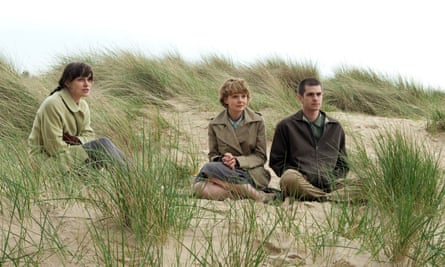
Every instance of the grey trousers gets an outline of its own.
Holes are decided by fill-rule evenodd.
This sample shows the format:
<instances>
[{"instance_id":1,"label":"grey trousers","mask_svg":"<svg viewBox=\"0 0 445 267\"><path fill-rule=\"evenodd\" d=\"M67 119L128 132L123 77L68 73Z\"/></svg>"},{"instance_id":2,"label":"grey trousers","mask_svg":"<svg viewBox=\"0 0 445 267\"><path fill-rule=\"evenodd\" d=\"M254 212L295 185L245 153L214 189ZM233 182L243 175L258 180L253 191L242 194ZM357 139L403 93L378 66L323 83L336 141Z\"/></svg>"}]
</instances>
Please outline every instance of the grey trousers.
<instances>
[{"instance_id":1,"label":"grey trousers","mask_svg":"<svg viewBox=\"0 0 445 267\"><path fill-rule=\"evenodd\" d=\"M93 140L82 145L82 146L87 153L91 161L102 166L108 163L118 163L125 164L126 160L123 154L109 139L105 137L101 137L101 138Z\"/></svg>"}]
</instances>

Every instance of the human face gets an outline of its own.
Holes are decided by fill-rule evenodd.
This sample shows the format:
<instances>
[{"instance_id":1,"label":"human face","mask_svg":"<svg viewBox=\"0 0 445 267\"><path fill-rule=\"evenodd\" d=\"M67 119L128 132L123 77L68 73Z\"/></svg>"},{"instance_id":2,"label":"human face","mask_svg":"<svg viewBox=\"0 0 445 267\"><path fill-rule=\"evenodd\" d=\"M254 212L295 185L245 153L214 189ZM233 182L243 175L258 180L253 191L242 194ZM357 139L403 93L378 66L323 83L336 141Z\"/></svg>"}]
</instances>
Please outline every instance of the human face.
<instances>
[{"instance_id":1,"label":"human face","mask_svg":"<svg viewBox=\"0 0 445 267\"><path fill-rule=\"evenodd\" d=\"M305 89L304 96L298 95L298 98L302 104L303 110L303 111L308 112L312 112L319 111L321 107L322 103L323 95L322 89L320 85L315 85L317 86L306 86Z\"/></svg>"},{"instance_id":2,"label":"human face","mask_svg":"<svg viewBox=\"0 0 445 267\"><path fill-rule=\"evenodd\" d=\"M227 104L227 108L229 112L230 116L235 116L235 118L233 117L231 118L233 119L237 119L236 116L240 115L246 107L248 104L249 98L248 100L248 95L243 93L235 93L230 95L224 100L225 104Z\"/></svg>"},{"instance_id":3,"label":"human face","mask_svg":"<svg viewBox=\"0 0 445 267\"><path fill-rule=\"evenodd\" d=\"M90 76L86 77L78 77L73 80L74 81L68 82L66 83L66 87L67 87L70 93L70 94L76 103L78 103L81 97L87 97L90 93L93 82L93 81Z\"/></svg>"}]
</instances>

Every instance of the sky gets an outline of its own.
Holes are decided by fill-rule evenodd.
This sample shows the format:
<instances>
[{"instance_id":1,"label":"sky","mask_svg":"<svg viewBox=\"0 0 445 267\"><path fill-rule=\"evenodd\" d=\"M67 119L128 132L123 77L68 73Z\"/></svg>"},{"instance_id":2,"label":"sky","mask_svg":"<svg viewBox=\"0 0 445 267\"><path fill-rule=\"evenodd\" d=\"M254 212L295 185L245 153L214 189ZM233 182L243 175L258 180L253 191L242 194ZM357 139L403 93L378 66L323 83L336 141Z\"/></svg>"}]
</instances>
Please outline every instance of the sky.
<instances>
[{"instance_id":1,"label":"sky","mask_svg":"<svg viewBox=\"0 0 445 267\"><path fill-rule=\"evenodd\" d=\"M122 49L159 57L171 53L177 53L186 60L195 61L209 55L223 56L241 64L248 64L270 58L279 58L293 62L309 62L317 65L323 77L329 77L339 67L359 67L394 77L399 76L427 87L445 90L445 41L443 30L445 23L441 1L383 0L275 0L271 1L257 0L227 0L223 1L201 0L127 0L123 1L83 0L70 1L50 0L8 0L1 3L0 30L0 55L12 62L17 69L37 74L44 71L57 62L57 57L75 55L108 49Z\"/></svg>"}]
</instances>

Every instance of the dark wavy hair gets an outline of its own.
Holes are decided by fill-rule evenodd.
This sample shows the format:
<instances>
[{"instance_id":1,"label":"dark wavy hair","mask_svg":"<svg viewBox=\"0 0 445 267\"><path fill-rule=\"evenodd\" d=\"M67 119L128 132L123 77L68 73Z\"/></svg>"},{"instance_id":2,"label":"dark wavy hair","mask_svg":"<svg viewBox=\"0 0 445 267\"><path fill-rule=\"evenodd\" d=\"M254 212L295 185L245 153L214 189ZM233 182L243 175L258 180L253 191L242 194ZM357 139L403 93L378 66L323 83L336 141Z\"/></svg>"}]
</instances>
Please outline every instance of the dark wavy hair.
<instances>
[{"instance_id":1,"label":"dark wavy hair","mask_svg":"<svg viewBox=\"0 0 445 267\"><path fill-rule=\"evenodd\" d=\"M91 68L88 64L80 62L74 62L70 63L66 66L58 83L58 86L49 94L51 95L58 91L59 91L66 87L65 83L70 82L79 77L87 77L90 79L89 80L93 81L93 72Z\"/></svg>"}]
</instances>

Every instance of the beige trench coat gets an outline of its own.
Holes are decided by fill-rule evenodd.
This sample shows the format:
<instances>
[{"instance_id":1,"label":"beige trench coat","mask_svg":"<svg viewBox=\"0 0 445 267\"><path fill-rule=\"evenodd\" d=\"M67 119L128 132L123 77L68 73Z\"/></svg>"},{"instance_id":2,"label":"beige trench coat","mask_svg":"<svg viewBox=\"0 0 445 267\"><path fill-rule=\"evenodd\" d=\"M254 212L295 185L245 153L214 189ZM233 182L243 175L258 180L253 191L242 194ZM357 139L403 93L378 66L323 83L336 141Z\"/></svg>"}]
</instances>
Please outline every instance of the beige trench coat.
<instances>
[{"instance_id":1,"label":"beige trench coat","mask_svg":"<svg viewBox=\"0 0 445 267\"><path fill-rule=\"evenodd\" d=\"M254 180L257 186L261 189L268 186L270 179L270 173L263 167L267 159L266 138L264 121L261 115L246 107L244 114L244 119L236 129L233 129L228 119L228 115L226 110L223 111L209 123L208 133L209 143L209 151L208 155L210 161L219 161L224 153L229 152L235 156L238 162L240 167L246 169Z\"/></svg>"}]
</instances>

